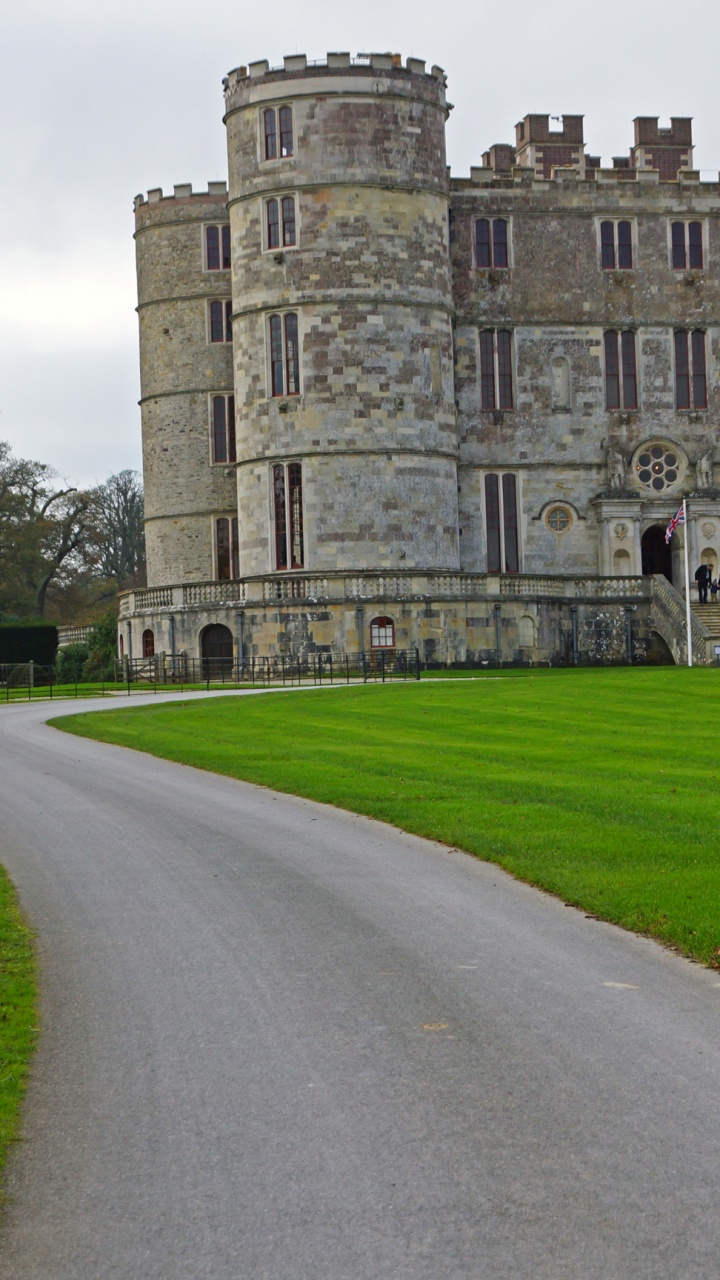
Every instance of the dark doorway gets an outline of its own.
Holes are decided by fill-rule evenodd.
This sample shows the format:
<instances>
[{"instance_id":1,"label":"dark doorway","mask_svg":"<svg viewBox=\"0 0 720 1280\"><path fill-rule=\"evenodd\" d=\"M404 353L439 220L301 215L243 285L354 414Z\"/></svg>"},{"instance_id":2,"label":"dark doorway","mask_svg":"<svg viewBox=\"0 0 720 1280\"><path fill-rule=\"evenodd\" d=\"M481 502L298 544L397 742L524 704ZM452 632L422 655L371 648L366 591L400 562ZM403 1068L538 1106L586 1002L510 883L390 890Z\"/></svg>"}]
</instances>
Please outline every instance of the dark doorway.
<instances>
[{"instance_id":1,"label":"dark doorway","mask_svg":"<svg viewBox=\"0 0 720 1280\"><path fill-rule=\"evenodd\" d=\"M642 574L663 574L672 584L672 556L671 547L665 540L665 525L656 525L648 528L641 537Z\"/></svg>"},{"instance_id":2,"label":"dark doorway","mask_svg":"<svg viewBox=\"0 0 720 1280\"><path fill-rule=\"evenodd\" d=\"M201 651L203 662L203 672L206 677L221 679L229 677L232 673L233 655L233 639L231 631L226 627L220 624L212 624L205 628L201 637Z\"/></svg>"}]
</instances>

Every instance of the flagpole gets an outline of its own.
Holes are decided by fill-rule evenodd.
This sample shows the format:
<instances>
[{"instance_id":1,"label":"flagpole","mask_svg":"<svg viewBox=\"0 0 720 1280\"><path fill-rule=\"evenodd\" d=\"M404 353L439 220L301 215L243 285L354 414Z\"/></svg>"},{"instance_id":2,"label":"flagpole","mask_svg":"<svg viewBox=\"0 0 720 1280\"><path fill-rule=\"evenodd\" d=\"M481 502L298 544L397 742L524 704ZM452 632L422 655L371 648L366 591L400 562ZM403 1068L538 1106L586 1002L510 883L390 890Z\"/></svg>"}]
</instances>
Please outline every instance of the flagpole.
<instances>
[{"instance_id":1,"label":"flagpole","mask_svg":"<svg viewBox=\"0 0 720 1280\"><path fill-rule=\"evenodd\" d=\"M686 500L683 498L684 550L685 582L686 594L686 615L687 637L687 663L688 667L692 667L693 663L690 597L689 558L688 552L689 532L689 527L687 517Z\"/></svg>"}]
</instances>

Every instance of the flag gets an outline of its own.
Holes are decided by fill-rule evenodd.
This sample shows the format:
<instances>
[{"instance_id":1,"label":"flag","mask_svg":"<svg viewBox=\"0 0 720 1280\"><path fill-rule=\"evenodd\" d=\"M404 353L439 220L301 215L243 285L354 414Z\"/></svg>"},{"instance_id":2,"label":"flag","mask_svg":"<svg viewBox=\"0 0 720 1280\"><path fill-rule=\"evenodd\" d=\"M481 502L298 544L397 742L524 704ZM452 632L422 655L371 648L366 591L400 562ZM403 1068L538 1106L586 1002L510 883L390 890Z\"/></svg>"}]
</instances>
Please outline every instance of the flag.
<instances>
[{"instance_id":1,"label":"flag","mask_svg":"<svg viewBox=\"0 0 720 1280\"><path fill-rule=\"evenodd\" d=\"M685 523L685 518L684 505L681 505L667 527L665 537L666 544L669 544L675 531L679 525Z\"/></svg>"}]
</instances>

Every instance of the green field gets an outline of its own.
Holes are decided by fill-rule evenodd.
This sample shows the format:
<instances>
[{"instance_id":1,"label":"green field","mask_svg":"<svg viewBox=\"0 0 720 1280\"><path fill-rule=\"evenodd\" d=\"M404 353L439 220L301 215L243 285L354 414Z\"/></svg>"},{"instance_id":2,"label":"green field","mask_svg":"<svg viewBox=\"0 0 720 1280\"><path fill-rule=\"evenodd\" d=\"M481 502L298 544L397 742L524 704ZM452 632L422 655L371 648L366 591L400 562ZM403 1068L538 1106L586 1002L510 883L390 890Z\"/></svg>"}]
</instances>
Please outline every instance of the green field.
<instances>
[{"instance_id":1,"label":"green field","mask_svg":"<svg viewBox=\"0 0 720 1280\"><path fill-rule=\"evenodd\" d=\"M208 700L82 714L52 722L61 728L364 813L497 862L516 875L596 915L662 940L709 964L720 966L720 672L707 669L623 669L490 673L474 681L452 680Z\"/></svg>"},{"instance_id":2,"label":"green field","mask_svg":"<svg viewBox=\"0 0 720 1280\"><path fill-rule=\"evenodd\" d=\"M31 935L21 916L15 894L4 870L0 866L0 1169L4 1162L9 1144L16 1135L20 1103L26 1087L28 1065L36 1038L35 981L35 958Z\"/></svg>"}]
</instances>

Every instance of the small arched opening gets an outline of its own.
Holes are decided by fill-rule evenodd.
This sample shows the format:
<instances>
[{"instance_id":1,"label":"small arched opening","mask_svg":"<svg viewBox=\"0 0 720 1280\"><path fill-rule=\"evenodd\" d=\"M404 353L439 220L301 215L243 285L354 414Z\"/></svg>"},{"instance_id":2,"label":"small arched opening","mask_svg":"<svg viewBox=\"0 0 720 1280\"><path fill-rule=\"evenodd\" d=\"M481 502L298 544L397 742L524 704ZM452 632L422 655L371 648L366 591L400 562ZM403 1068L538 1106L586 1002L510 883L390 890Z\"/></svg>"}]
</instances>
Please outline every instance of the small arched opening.
<instances>
[{"instance_id":1,"label":"small arched opening","mask_svg":"<svg viewBox=\"0 0 720 1280\"><path fill-rule=\"evenodd\" d=\"M665 541L665 525L651 525L643 534L641 540L642 574L663 574L669 582L673 582L671 545Z\"/></svg>"},{"instance_id":2,"label":"small arched opening","mask_svg":"<svg viewBox=\"0 0 720 1280\"><path fill-rule=\"evenodd\" d=\"M631 560L629 552L625 549L619 549L614 553L613 560L613 574L616 576L626 576L630 574L630 568Z\"/></svg>"},{"instance_id":3,"label":"small arched opening","mask_svg":"<svg viewBox=\"0 0 720 1280\"><path fill-rule=\"evenodd\" d=\"M390 649L395 647L395 636L394 621L389 617L382 616L372 619L370 626L371 632L371 648L377 648Z\"/></svg>"},{"instance_id":4,"label":"small arched opening","mask_svg":"<svg viewBox=\"0 0 720 1280\"><path fill-rule=\"evenodd\" d=\"M229 628L221 624L212 624L204 628L201 634L201 654L203 662L203 673L206 678L226 678L232 673L233 655L233 637Z\"/></svg>"},{"instance_id":5,"label":"small arched opening","mask_svg":"<svg viewBox=\"0 0 720 1280\"><path fill-rule=\"evenodd\" d=\"M149 658L153 657L155 653L154 632L150 629L145 629L142 634L142 654L143 658Z\"/></svg>"}]
</instances>

